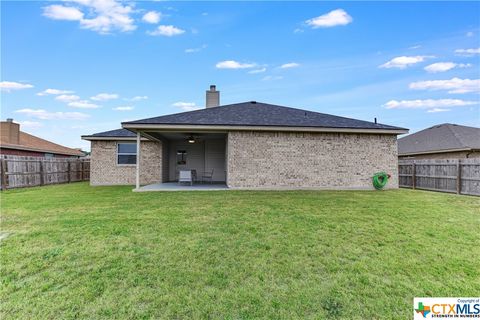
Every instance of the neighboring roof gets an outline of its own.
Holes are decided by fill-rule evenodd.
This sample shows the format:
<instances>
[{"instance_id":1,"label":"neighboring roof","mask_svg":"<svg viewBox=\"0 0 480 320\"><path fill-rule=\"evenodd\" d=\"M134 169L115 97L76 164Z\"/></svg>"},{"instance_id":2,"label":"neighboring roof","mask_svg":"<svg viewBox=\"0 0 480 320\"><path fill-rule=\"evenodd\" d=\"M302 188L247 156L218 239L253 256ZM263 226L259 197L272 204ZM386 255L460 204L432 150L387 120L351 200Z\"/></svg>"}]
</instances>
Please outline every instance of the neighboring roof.
<instances>
[{"instance_id":1,"label":"neighboring roof","mask_svg":"<svg viewBox=\"0 0 480 320\"><path fill-rule=\"evenodd\" d=\"M442 152L468 150L475 150L480 149L480 128L459 125L446 123L431 127L399 139L398 140L398 149L399 155L404 155Z\"/></svg>"},{"instance_id":2,"label":"neighboring roof","mask_svg":"<svg viewBox=\"0 0 480 320\"><path fill-rule=\"evenodd\" d=\"M407 129L376 123L342 117L310 111L275 105L252 101L228 105L168 115L121 123L128 126L137 124L160 125L199 125L222 126L251 126L294 127L331 128L368 129L399 130L407 130Z\"/></svg>"},{"instance_id":3,"label":"neighboring roof","mask_svg":"<svg viewBox=\"0 0 480 320\"><path fill-rule=\"evenodd\" d=\"M32 151L49 153L65 155L80 156L84 156L83 152L78 150L62 146L35 136L29 134L19 130L19 144L15 144L5 143L4 137L0 137L0 148Z\"/></svg>"}]
</instances>

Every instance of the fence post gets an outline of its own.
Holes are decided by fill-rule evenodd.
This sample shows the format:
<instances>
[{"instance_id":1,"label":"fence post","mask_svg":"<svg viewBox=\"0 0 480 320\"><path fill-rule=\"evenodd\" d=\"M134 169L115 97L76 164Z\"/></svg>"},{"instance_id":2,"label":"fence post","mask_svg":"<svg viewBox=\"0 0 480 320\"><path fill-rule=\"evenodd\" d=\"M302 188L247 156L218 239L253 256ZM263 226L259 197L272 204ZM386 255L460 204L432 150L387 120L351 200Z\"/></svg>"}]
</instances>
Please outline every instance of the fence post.
<instances>
[{"instance_id":1,"label":"fence post","mask_svg":"<svg viewBox=\"0 0 480 320\"><path fill-rule=\"evenodd\" d=\"M413 162L412 167L412 189L416 189L416 166L415 162Z\"/></svg>"},{"instance_id":2,"label":"fence post","mask_svg":"<svg viewBox=\"0 0 480 320\"><path fill-rule=\"evenodd\" d=\"M1 181L1 190L6 190L7 188L7 174L6 176L7 168L7 164L5 159L1 159L0 163Z\"/></svg>"},{"instance_id":3,"label":"fence post","mask_svg":"<svg viewBox=\"0 0 480 320\"><path fill-rule=\"evenodd\" d=\"M40 184L41 186L45 184L44 169L43 161L41 159L39 162L40 179Z\"/></svg>"},{"instance_id":4,"label":"fence post","mask_svg":"<svg viewBox=\"0 0 480 320\"><path fill-rule=\"evenodd\" d=\"M70 160L67 160L67 180L69 184L71 181L71 169Z\"/></svg>"},{"instance_id":5,"label":"fence post","mask_svg":"<svg viewBox=\"0 0 480 320\"><path fill-rule=\"evenodd\" d=\"M81 177L80 181L84 181L84 161L82 160L80 160L80 171L81 175L80 179Z\"/></svg>"},{"instance_id":6,"label":"fence post","mask_svg":"<svg viewBox=\"0 0 480 320\"><path fill-rule=\"evenodd\" d=\"M460 158L457 162L457 183L456 188L457 194L460 194L461 192L461 167Z\"/></svg>"}]
</instances>

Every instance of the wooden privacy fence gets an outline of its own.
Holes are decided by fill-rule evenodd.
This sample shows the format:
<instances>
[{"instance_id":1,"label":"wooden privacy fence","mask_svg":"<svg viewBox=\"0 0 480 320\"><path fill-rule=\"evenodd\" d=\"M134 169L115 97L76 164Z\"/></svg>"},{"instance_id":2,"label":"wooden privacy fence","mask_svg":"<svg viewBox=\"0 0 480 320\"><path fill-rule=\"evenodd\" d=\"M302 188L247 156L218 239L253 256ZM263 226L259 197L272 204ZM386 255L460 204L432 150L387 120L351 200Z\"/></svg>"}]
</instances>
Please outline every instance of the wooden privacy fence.
<instances>
[{"instance_id":1,"label":"wooden privacy fence","mask_svg":"<svg viewBox=\"0 0 480 320\"><path fill-rule=\"evenodd\" d=\"M480 196L480 159L461 159L459 160L399 160L399 186L407 188L428 190Z\"/></svg>"},{"instance_id":2,"label":"wooden privacy fence","mask_svg":"<svg viewBox=\"0 0 480 320\"><path fill-rule=\"evenodd\" d=\"M58 158L48 158L20 156L0 155L1 187L2 190L15 188L39 186L53 184L67 183L81 181L88 181L90 178L90 159Z\"/></svg>"}]
</instances>

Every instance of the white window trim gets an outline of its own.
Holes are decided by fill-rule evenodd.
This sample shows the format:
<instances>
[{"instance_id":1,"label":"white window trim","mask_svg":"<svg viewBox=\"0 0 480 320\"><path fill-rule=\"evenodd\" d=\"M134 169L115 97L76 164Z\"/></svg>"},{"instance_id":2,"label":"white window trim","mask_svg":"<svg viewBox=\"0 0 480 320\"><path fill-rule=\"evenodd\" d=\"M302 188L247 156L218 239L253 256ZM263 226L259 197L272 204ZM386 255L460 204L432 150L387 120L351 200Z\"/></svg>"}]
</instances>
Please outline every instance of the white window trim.
<instances>
[{"instance_id":1,"label":"white window trim","mask_svg":"<svg viewBox=\"0 0 480 320\"><path fill-rule=\"evenodd\" d=\"M134 142L128 141L123 142L117 142L116 145L116 156L115 154L116 160L116 166L125 167L135 167L136 165L136 161L135 164L119 164L118 161L119 155L133 155L137 156L137 152L135 150L135 153L119 153L119 144L132 144L136 145L138 143ZM137 159L136 160L137 162Z\"/></svg>"}]
</instances>

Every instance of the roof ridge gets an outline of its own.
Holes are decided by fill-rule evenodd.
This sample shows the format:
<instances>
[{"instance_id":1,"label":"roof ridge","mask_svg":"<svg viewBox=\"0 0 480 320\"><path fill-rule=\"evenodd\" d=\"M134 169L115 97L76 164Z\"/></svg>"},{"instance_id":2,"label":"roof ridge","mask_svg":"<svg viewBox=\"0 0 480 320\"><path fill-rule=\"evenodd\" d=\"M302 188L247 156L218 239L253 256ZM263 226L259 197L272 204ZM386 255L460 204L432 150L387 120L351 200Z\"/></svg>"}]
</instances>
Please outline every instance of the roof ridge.
<instances>
[{"instance_id":1,"label":"roof ridge","mask_svg":"<svg viewBox=\"0 0 480 320\"><path fill-rule=\"evenodd\" d=\"M209 108L204 108L197 110L175 113L141 119L130 121L122 122L121 125L127 124L144 123L148 121L165 117L174 117L195 115L199 113L203 113L207 112L207 115L215 111L211 111L221 109L223 112L224 110L239 107L251 107L253 106L279 108L307 114L307 113L318 116L328 117L332 117L341 120L355 121L367 125L377 127L380 129L385 129L385 127L389 127L393 129L404 129L380 123L376 123L371 121L357 119L349 117L340 116L316 111L297 108L256 101L246 101L232 104L222 105L217 107Z\"/></svg>"},{"instance_id":2,"label":"roof ridge","mask_svg":"<svg viewBox=\"0 0 480 320\"><path fill-rule=\"evenodd\" d=\"M448 124L448 128L452 133L455 138L459 143L460 144L464 147L470 147L466 144L465 144L462 138L454 128L459 126L456 125Z\"/></svg>"}]
</instances>

